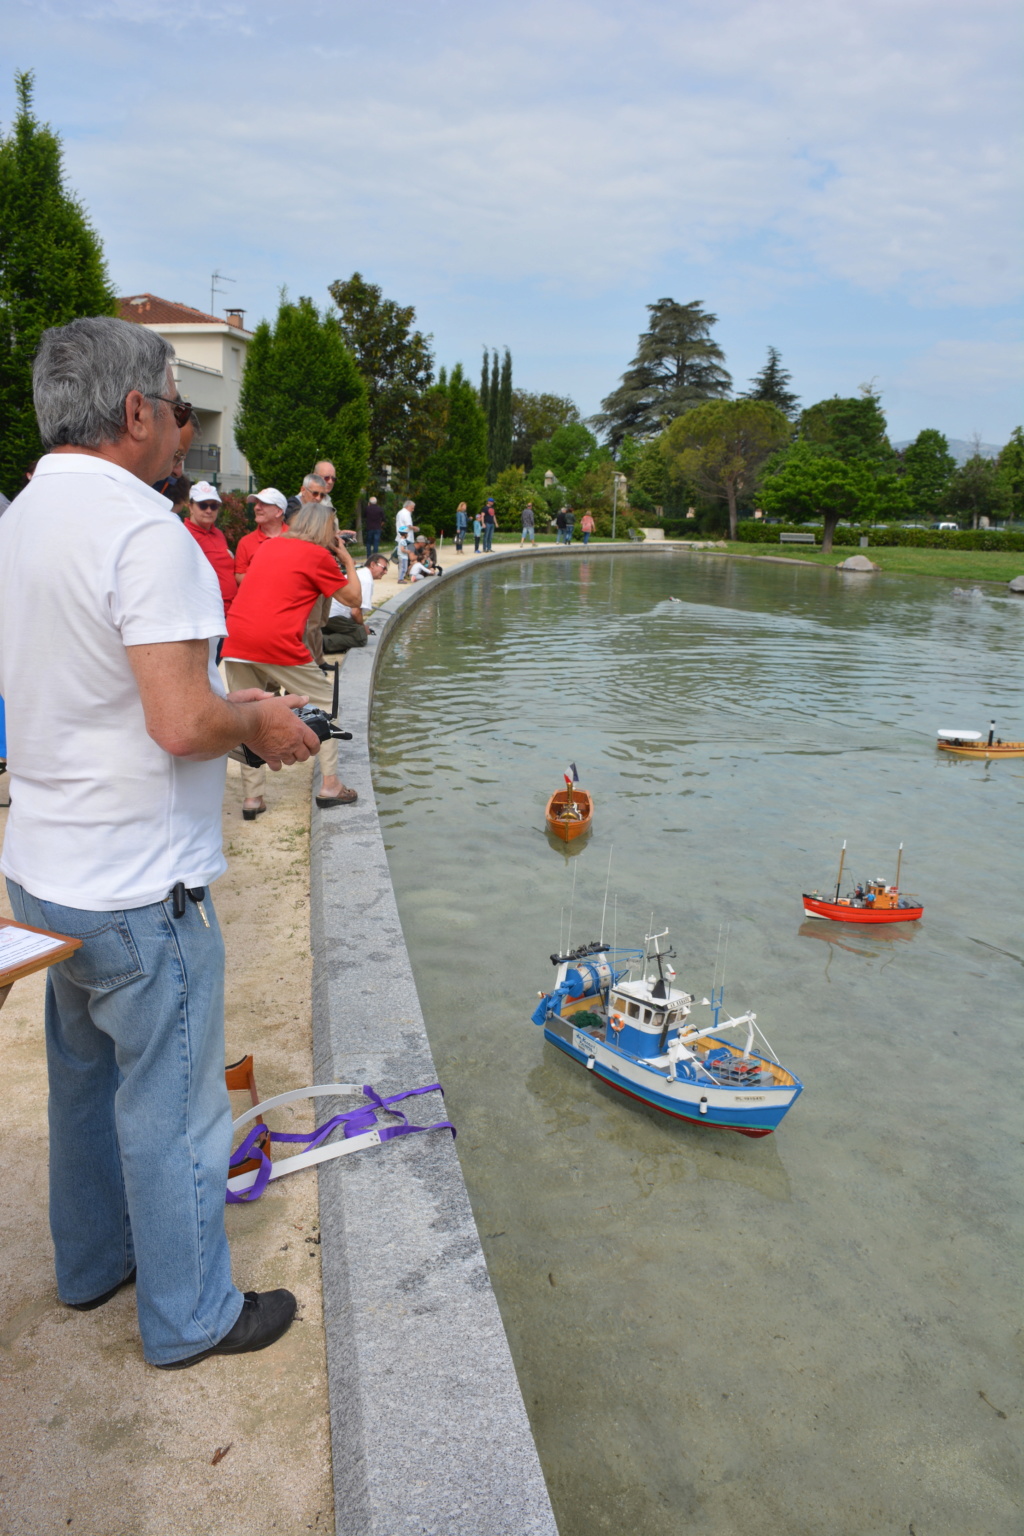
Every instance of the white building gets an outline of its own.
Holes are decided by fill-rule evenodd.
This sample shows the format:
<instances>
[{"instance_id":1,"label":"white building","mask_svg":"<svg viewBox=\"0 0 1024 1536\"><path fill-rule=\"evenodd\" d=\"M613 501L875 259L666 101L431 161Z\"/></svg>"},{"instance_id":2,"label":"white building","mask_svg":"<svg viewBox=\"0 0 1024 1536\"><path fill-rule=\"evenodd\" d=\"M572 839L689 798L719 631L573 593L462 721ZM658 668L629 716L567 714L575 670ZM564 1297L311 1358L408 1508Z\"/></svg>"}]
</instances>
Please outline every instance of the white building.
<instances>
[{"instance_id":1,"label":"white building","mask_svg":"<svg viewBox=\"0 0 1024 1536\"><path fill-rule=\"evenodd\" d=\"M192 479L208 478L222 489L249 491L249 465L234 439L234 424L251 332L244 330L242 310L228 310L224 319L145 293L119 299L119 317L146 326L165 338L176 350L173 372L180 394L194 404L200 425L185 467Z\"/></svg>"}]
</instances>

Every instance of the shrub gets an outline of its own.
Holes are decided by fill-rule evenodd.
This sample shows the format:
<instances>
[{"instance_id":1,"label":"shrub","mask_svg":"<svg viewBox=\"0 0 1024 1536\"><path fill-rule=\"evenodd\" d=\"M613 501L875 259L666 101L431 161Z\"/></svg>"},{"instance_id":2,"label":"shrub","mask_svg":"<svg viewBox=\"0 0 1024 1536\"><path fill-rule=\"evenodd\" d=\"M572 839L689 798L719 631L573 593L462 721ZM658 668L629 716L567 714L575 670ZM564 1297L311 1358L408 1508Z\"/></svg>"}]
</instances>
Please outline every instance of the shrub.
<instances>
[{"instance_id":1,"label":"shrub","mask_svg":"<svg viewBox=\"0 0 1024 1536\"><path fill-rule=\"evenodd\" d=\"M993 530L971 530L959 531L918 529L899 527L885 528L865 524L836 528L833 543L841 548L859 544L860 537L866 535L873 547L909 547L947 549L1001 551L1024 551L1024 533ZM781 532L814 532L820 546L821 524L804 526L785 523L768 524L760 520L744 519L738 523L737 538L741 543L778 544ZM684 524L692 529L694 523ZM669 533L668 519L665 534Z\"/></svg>"}]
</instances>

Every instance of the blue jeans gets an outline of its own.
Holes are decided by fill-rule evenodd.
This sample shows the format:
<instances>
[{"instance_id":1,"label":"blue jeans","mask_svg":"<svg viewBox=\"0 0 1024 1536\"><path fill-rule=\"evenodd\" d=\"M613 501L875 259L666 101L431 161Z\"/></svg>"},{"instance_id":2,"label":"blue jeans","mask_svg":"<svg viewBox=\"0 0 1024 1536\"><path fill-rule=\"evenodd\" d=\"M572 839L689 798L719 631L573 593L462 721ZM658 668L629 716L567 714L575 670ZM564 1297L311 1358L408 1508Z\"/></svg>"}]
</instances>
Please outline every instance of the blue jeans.
<instances>
[{"instance_id":1,"label":"blue jeans","mask_svg":"<svg viewBox=\"0 0 1024 1536\"><path fill-rule=\"evenodd\" d=\"M585 531L582 536L583 544L588 546L589 542L590 535L589 531Z\"/></svg>"},{"instance_id":2,"label":"blue jeans","mask_svg":"<svg viewBox=\"0 0 1024 1536\"><path fill-rule=\"evenodd\" d=\"M399 546L398 554L399 562L399 580L405 581L410 563L408 551L403 547Z\"/></svg>"},{"instance_id":3,"label":"blue jeans","mask_svg":"<svg viewBox=\"0 0 1024 1536\"><path fill-rule=\"evenodd\" d=\"M483 546L484 552L490 552L492 548L492 543L494 531L494 524L485 523L483 533Z\"/></svg>"},{"instance_id":4,"label":"blue jeans","mask_svg":"<svg viewBox=\"0 0 1024 1536\"><path fill-rule=\"evenodd\" d=\"M377 530L366 530L364 536L366 555L367 561L379 553L381 532L378 528Z\"/></svg>"},{"instance_id":5,"label":"blue jeans","mask_svg":"<svg viewBox=\"0 0 1024 1536\"><path fill-rule=\"evenodd\" d=\"M170 901L115 913L87 911L38 900L9 880L8 889L16 919L84 940L78 952L47 972L45 1031L49 1084L50 1220L59 1295L65 1303L88 1301L121 1282L137 1264L137 1308L145 1358L156 1365L182 1360L217 1343L230 1330L242 1309L242 1296L232 1283L230 1255L224 1225L224 1202L231 1138L231 1112L224 1079L223 942L209 895L204 902L209 928L189 899L182 919L173 918Z\"/></svg>"}]
</instances>

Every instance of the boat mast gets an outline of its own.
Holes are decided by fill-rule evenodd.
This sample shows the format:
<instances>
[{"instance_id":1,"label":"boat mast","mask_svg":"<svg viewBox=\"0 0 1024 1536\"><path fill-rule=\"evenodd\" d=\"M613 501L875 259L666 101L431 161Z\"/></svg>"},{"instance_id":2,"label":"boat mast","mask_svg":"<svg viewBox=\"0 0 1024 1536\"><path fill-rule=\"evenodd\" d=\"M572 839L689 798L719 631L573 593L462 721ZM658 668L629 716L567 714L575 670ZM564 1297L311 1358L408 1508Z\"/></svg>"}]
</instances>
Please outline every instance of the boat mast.
<instances>
[{"instance_id":1,"label":"boat mast","mask_svg":"<svg viewBox=\"0 0 1024 1536\"><path fill-rule=\"evenodd\" d=\"M842 845L840 862L838 871L834 901L838 903L841 887L841 882L847 844L845 838Z\"/></svg>"},{"instance_id":2,"label":"boat mast","mask_svg":"<svg viewBox=\"0 0 1024 1536\"><path fill-rule=\"evenodd\" d=\"M987 744L990 748L993 743L996 722L993 719L990 723L990 727Z\"/></svg>"},{"instance_id":3,"label":"boat mast","mask_svg":"<svg viewBox=\"0 0 1024 1536\"><path fill-rule=\"evenodd\" d=\"M900 875L903 847L902 841L899 846L896 875L894 886L894 890L899 891L899 885Z\"/></svg>"}]
</instances>

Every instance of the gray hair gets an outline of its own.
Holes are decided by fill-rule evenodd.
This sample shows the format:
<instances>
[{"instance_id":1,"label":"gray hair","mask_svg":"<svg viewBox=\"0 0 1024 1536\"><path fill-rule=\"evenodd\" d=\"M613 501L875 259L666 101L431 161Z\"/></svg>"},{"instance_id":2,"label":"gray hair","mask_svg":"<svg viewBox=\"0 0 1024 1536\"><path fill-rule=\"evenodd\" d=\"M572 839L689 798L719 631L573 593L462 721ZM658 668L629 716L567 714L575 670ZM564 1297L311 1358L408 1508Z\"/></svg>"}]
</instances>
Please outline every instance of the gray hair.
<instances>
[{"instance_id":1,"label":"gray hair","mask_svg":"<svg viewBox=\"0 0 1024 1536\"><path fill-rule=\"evenodd\" d=\"M149 397L167 395L167 366L175 354L170 342L141 325L110 317L73 319L69 324L44 330L37 349L33 369L33 395L40 436L46 450L63 445L96 449L105 443L115 441L125 432L125 399L134 389Z\"/></svg>"},{"instance_id":2,"label":"gray hair","mask_svg":"<svg viewBox=\"0 0 1024 1536\"><path fill-rule=\"evenodd\" d=\"M304 477L302 484L302 488L309 489L321 489L326 492L327 488L326 482L324 478L314 473L310 473Z\"/></svg>"},{"instance_id":3,"label":"gray hair","mask_svg":"<svg viewBox=\"0 0 1024 1536\"><path fill-rule=\"evenodd\" d=\"M288 531L291 537L300 538L326 548L333 548L337 525L336 515L333 508L317 502L309 502L301 505L292 516Z\"/></svg>"}]
</instances>

